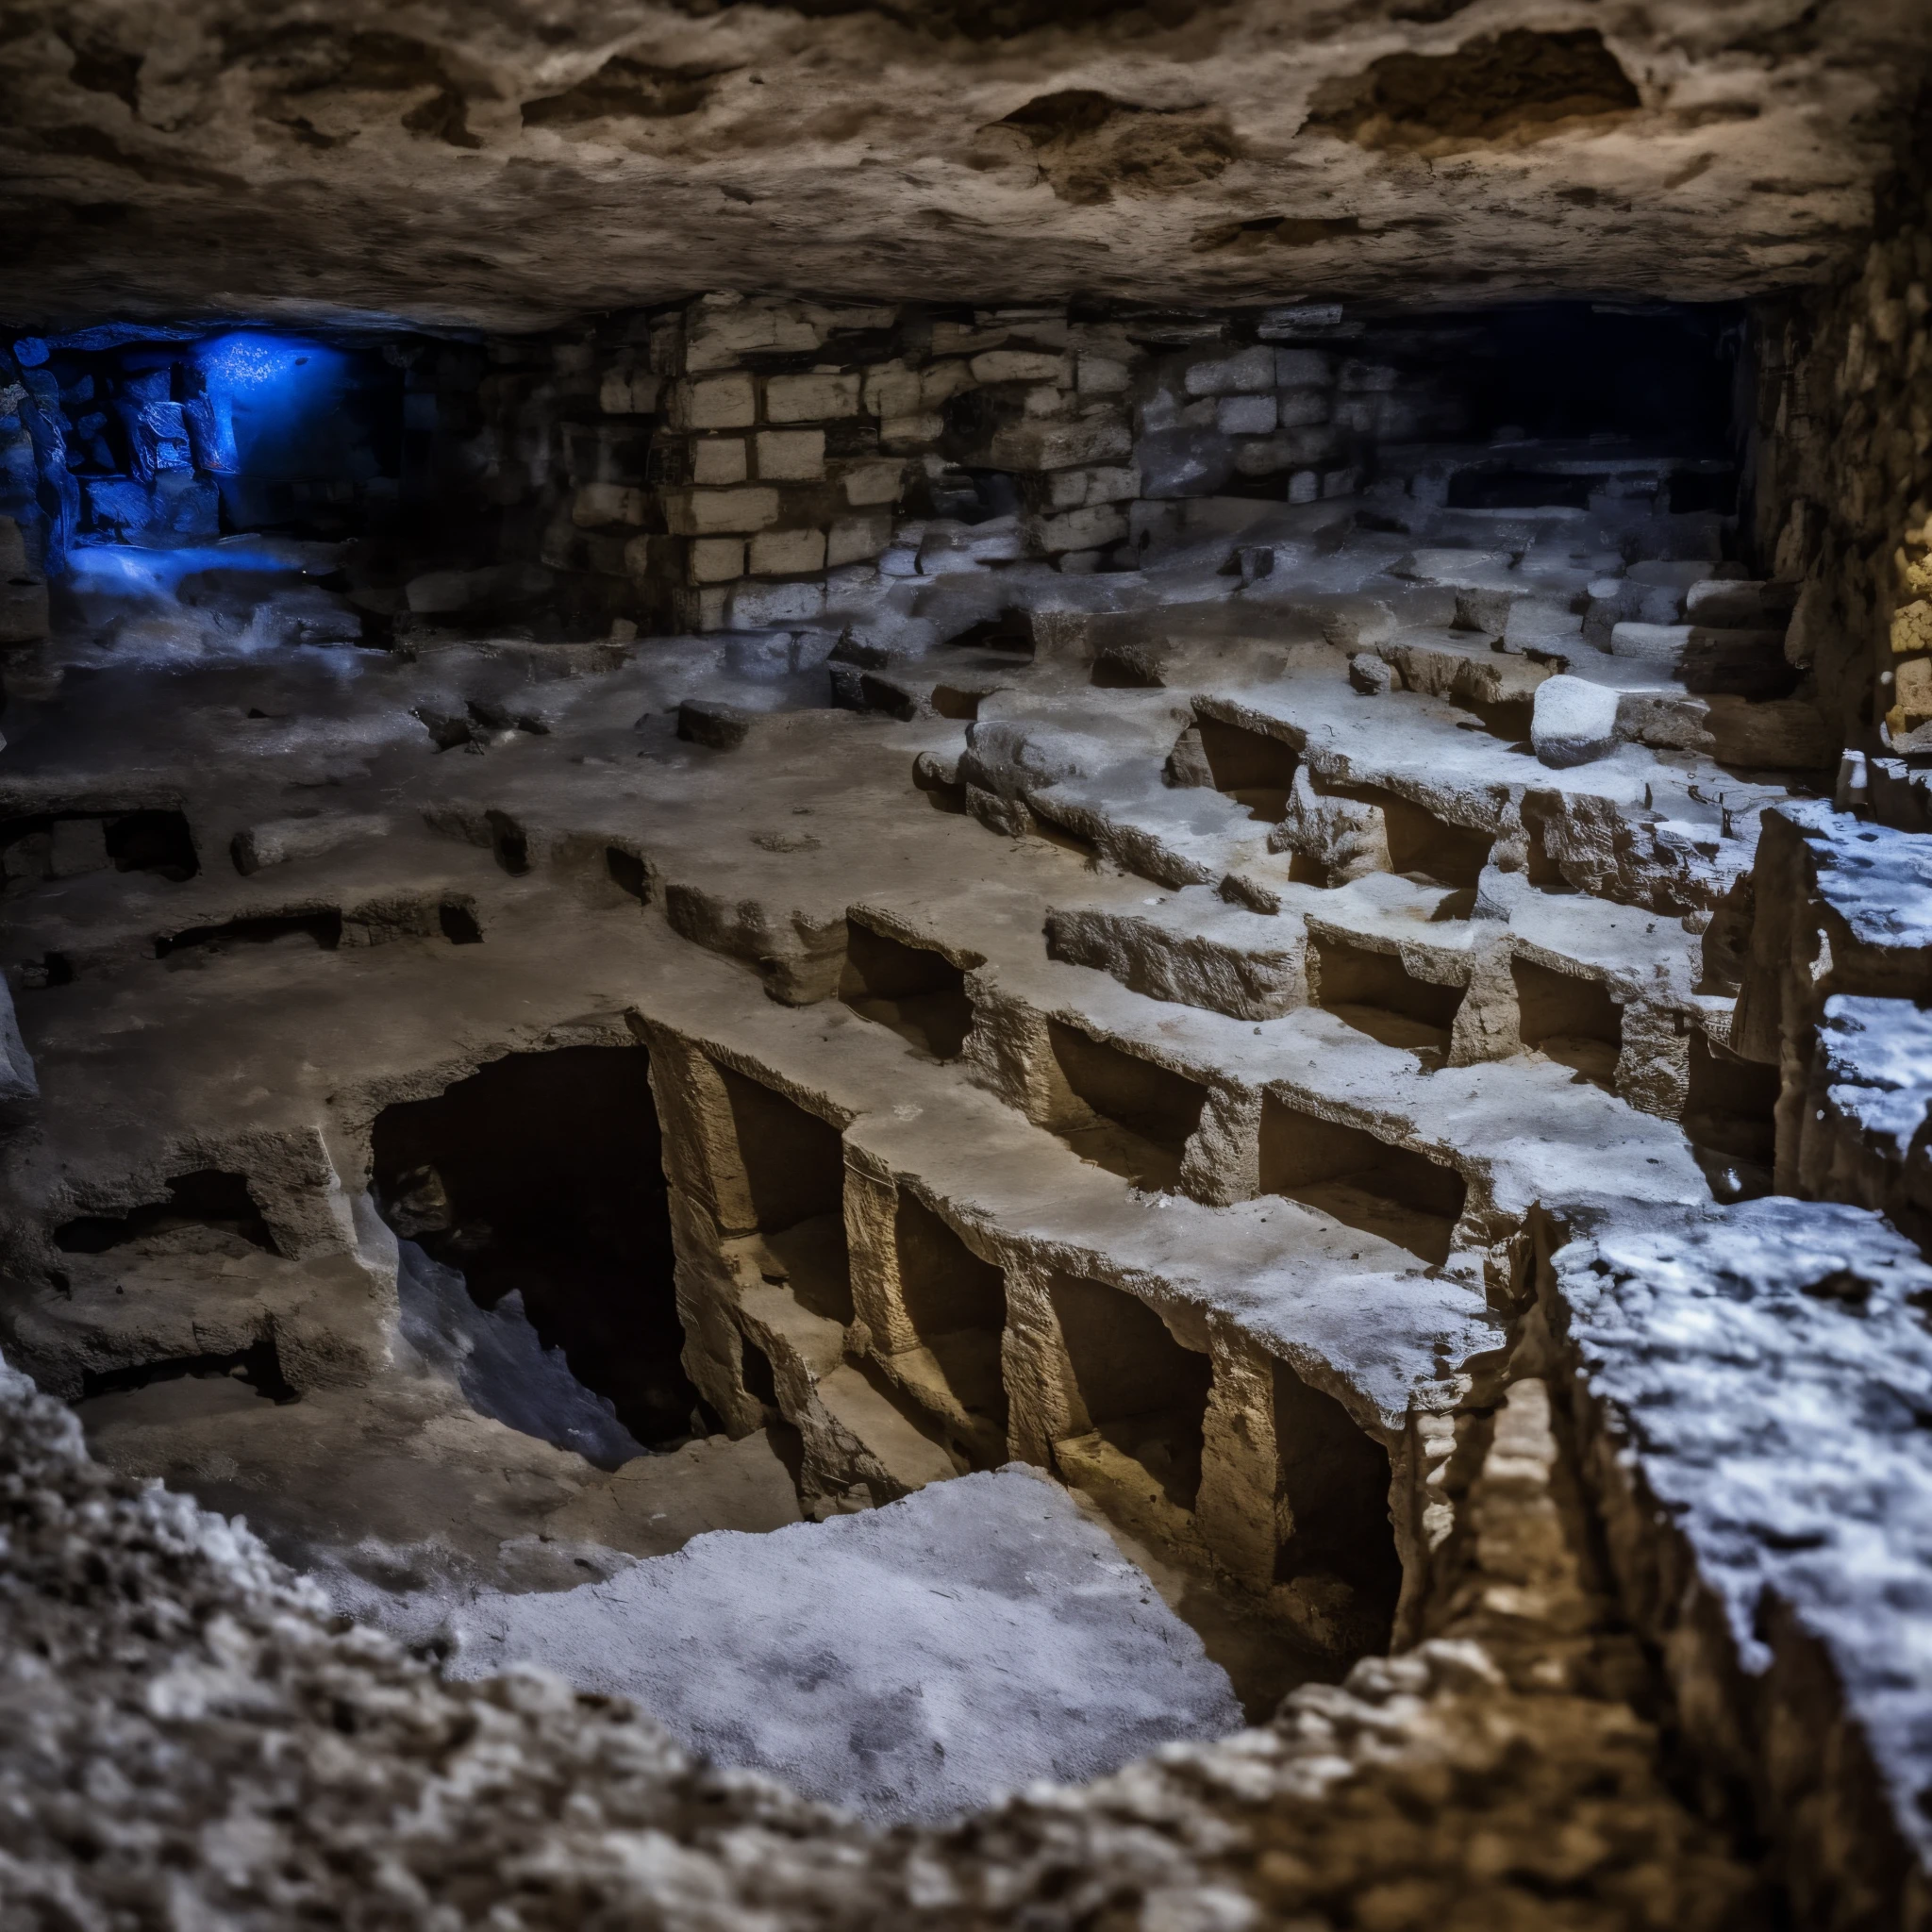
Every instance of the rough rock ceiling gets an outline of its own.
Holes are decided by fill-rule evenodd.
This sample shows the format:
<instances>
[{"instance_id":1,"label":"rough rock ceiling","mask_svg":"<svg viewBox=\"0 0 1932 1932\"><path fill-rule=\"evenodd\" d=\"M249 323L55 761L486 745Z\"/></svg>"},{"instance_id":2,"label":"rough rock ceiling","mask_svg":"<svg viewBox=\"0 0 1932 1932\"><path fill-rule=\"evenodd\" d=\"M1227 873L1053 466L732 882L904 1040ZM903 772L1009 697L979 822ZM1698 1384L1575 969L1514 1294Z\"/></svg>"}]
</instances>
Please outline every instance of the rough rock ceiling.
<instances>
[{"instance_id":1,"label":"rough rock ceiling","mask_svg":"<svg viewBox=\"0 0 1932 1932\"><path fill-rule=\"evenodd\" d=\"M328 1L82 0L11 6L0 18L0 172L10 203L6 315L34 325L123 315L386 316L519 329L714 287L963 300L1085 293L1158 303L1283 301L1311 294L1443 303L1542 293L1715 299L1829 277L1856 252L1900 113L1932 64L1932 10L1917 0L1680 0L1654 8L1588 0L808 0L802 8L739 0Z\"/></svg>"}]
</instances>

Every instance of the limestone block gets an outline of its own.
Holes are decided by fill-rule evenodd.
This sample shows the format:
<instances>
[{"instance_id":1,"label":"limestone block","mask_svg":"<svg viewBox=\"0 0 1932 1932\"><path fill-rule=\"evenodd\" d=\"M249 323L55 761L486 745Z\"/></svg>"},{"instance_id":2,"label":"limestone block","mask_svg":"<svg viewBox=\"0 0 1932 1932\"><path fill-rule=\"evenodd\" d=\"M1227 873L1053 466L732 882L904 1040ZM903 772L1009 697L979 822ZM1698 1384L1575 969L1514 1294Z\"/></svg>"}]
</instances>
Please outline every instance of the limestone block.
<instances>
[{"instance_id":1,"label":"limestone block","mask_svg":"<svg viewBox=\"0 0 1932 1932\"><path fill-rule=\"evenodd\" d=\"M676 734L679 739L720 750L733 750L742 744L750 729L751 716L741 708L721 702L689 700L678 706ZM755 1224L756 1215L754 1208L743 1212ZM736 1176L742 1170L737 1165L726 1170Z\"/></svg>"},{"instance_id":2,"label":"limestone block","mask_svg":"<svg viewBox=\"0 0 1932 1932\"><path fill-rule=\"evenodd\" d=\"M1791 583L1716 578L1706 578L1690 585L1685 594L1684 610L1689 621L1697 625L1767 630L1782 626L1790 621L1797 600L1799 587Z\"/></svg>"},{"instance_id":3,"label":"limestone block","mask_svg":"<svg viewBox=\"0 0 1932 1932\"><path fill-rule=\"evenodd\" d=\"M1572 767L1607 756L1616 744L1619 695L1616 690L1564 674L1545 679L1536 690L1533 703L1531 741L1540 762L1556 769Z\"/></svg>"},{"instance_id":4,"label":"limestone block","mask_svg":"<svg viewBox=\"0 0 1932 1932\"><path fill-rule=\"evenodd\" d=\"M1186 370L1184 383L1187 394L1197 397L1265 392L1276 387L1275 352L1264 346L1257 346L1228 356L1203 358Z\"/></svg>"},{"instance_id":5,"label":"limestone block","mask_svg":"<svg viewBox=\"0 0 1932 1932\"><path fill-rule=\"evenodd\" d=\"M1044 496L1043 507L1049 512L1083 507L1088 499L1088 480L1091 473L1083 469L1049 473L1043 480Z\"/></svg>"},{"instance_id":6,"label":"limestone block","mask_svg":"<svg viewBox=\"0 0 1932 1932\"><path fill-rule=\"evenodd\" d=\"M1280 426L1285 429L1299 428L1327 423L1331 409L1330 392L1325 389L1298 388L1284 391L1277 400L1277 417Z\"/></svg>"},{"instance_id":7,"label":"limestone block","mask_svg":"<svg viewBox=\"0 0 1932 1932\"><path fill-rule=\"evenodd\" d=\"M761 480L817 481L824 475L825 437L822 429L788 431L760 431L756 439L758 474Z\"/></svg>"},{"instance_id":8,"label":"limestone block","mask_svg":"<svg viewBox=\"0 0 1932 1932\"><path fill-rule=\"evenodd\" d=\"M862 464L848 472L842 483L846 501L855 508L896 504L904 479L905 465L899 461L880 461Z\"/></svg>"},{"instance_id":9,"label":"limestone block","mask_svg":"<svg viewBox=\"0 0 1932 1932\"><path fill-rule=\"evenodd\" d=\"M765 415L772 424L801 423L850 417L858 414L862 378L857 374L817 372L768 377L765 387Z\"/></svg>"},{"instance_id":10,"label":"limestone block","mask_svg":"<svg viewBox=\"0 0 1932 1932\"><path fill-rule=\"evenodd\" d=\"M936 444L944 433L944 419L936 412L884 416L880 420L880 436L882 444L889 448L908 449Z\"/></svg>"},{"instance_id":11,"label":"limestone block","mask_svg":"<svg viewBox=\"0 0 1932 1932\"><path fill-rule=\"evenodd\" d=\"M1013 332L1009 329L991 325L962 324L941 320L932 324L932 351L935 356L962 356L1003 345Z\"/></svg>"},{"instance_id":12,"label":"limestone block","mask_svg":"<svg viewBox=\"0 0 1932 1932\"><path fill-rule=\"evenodd\" d=\"M1073 376L1066 357L1019 350L995 350L972 358L969 367L974 380L983 385L1022 382L1049 384L1058 387L1071 386Z\"/></svg>"},{"instance_id":13,"label":"limestone block","mask_svg":"<svg viewBox=\"0 0 1932 1932\"><path fill-rule=\"evenodd\" d=\"M1077 390L1084 395L1108 395L1125 393L1131 380L1126 363L1104 356L1083 353L1077 358L1075 378Z\"/></svg>"},{"instance_id":14,"label":"limestone block","mask_svg":"<svg viewBox=\"0 0 1932 1932\"><path fill-rule=\"evenodd\" d=\"M842 518L834 523L826 536L825 561L829 569L881 557L891 541L891 520L888 514Z\"/></svg>"},{"instance_id":15,"label":"limestone block","mask_svg":"<svg viewBox=\"0 0 1932 1932\"><path fill-rule=\"evenodd\" d=\"M572 521L578 528L594 528L614 524L641 525L646 521L647 495L644 491L636 487L605 483L591 483L579 487L573 499Z\"/></svg>"},{"instance_id":16,"label":"limestone block","mask_svg":"<svg viewBox=\"0 0 1932 1932\"><path fill-rule=\"evenodd\" d=\"M819 571L824 567L826 552L826 533L816 528L775 531L768 531L753 538L749 547L749 571L755 576L792 575Z\"/></svg>"},{"instance_id":17,"label":"limestone block","mask_svg":"<svg viewBox=\"0 0 1932 1932\"><path fill-rule=\"evenodd\" d=\"M1799 697L1754 701L1733 694L1718 693L1698 701L1704 705L1712 755L1721 762L1767 770L1822 772L1839 756L1839 737L1816 705Z\"/></svg>"},{"instance_id":18,"label":"limestone block","mask_svg":"<svg viewBox=\"0 0 1932 1932\"><path fill-rule=\"evenodd\" d=\"M1275 399L1272 394L1242 394L1221 398L1216 410L1216 428L1224 435L1267 435L1275 428L1277 420Z\"/></svg>"},{"instance_id":19,"label":"limestone block","mask_svg":"<svg viewBox=\"0 0 1932 1932\"><path fill-rule=\"evenodd\" d=\"M823 614L826 591L823 582L804 581L763 585L748 580L731 590L728 600L729 624L735 628L758 628L812 622Z\"/></svg>"},{"instance_id":20,"label":"limestone block","mask_svg":"<svg viewBox=\"0 0 1932 1932\"><path fill-rule=\"evenodd\" d=\"M1129 465L1099 466L1088 472L1087 502L1092 505L1116 502L1129 502L1139 498L1141 488L1141 477L1137 468Z\"/></svg>"},{"instance_id":21,"label":"limestone block","mask_svg":"<svg viewBox=\"0 0 1932 1932\"><path fill-rule=\"evenodd\" d=\"M645 369L626 364L605 372L599 389L599 408L607 415L649 415L657 412L662 386L661 379Z\"/></svg>"},{"instance_id":22,"label":"limestone block","mask_svg":"<svg viewBox=\"0 0 1932 1932\"><path fill-rule=\"evenodd\" d=\"M919 402L923 410L931 411L954 396L964 392L975 386L971 367L964 359L953 358L934 363L921 373L919 380Z\"/></svg>"},{"instance_id":23,"label":"limestone block","mask_svg":"<svg viewBox=\"0 0 1932 1932\"><path fill-rule=\"evenodd\" d=\"M717 438L699 441L691 444L691 477L695 484L711 487L725 486L745 482L748 475L746 445L742 438Z\"/></svg>"},{"instance_id":24,"label":"limestone block","mask_svg":"<svg viewBox=\"0 0 1932 1932\"><path fill-rule=\"evenodd\" d=\"M1118 461L1131 456L1134 442L1124 414L1108 410L1069 421L1030 421L1001 429L991 438L987 456L992 467L1016 471L1046 471Z\"/></svg>"},{"instance_id":25,"label":"limestone block","mask_svg":"<svg viewBox=\"0 0 1932 1932\"><path fill-rule=\"evenodd\" d=\"M379 839L391 830L391 822L383 816L367 814L331 814L313 818L293 818L267 821L237 833L231 844L231 857L238 872L247 876L266 867L296 859L319 856L351 842Z\"/></svg>"},{"instance_id":26,"label":"limestone block","mask_svg":"<svg viewBox=\"0 0 1932 1932\"><path fill-rule=\"evenodd\" d=\"M1127 519L1116 505L1104 504L1026 520L1026 547L1036 555L1055 555L1062 552L1099 549L1124 540L1128 533Z\"/></svg>"},{"instance_id":27,"label":"limestone block","mask_svg":"<svg viewBox=\"0 0 1932 1932\"><path fill-rule=\"evenodd\" d=\"M916 414L920 408L924 372L908 370L901 359L870 369L864 375L862 391L863 405L866 412L882 418Z\"/></svg>"},{"instance_id":28,"label":"limestone block","mask_svg":"<svg viewBox=\"0 0 1932 1932\"><path fill-rule=\"evenodd\" d=\"M757 420L755 380L748 372L735 372L728 375L684 380L672 389L669 415L674 427L691 430L724 429L749 426Z\"/></svg>"},{"instance_id":29,"label":"limestone block","mask_svg":"<svg viewBox=\"0 0 1932 1932\"><path fill-rule=\"evenodd\" d=\"M1912 729L1932 717L1932 658L1913 657L1896 665L1894 675L1894 692L1895 708L1903 722L1904 728Z\"/></svg>"},{"instance_id":30,"label":"limestone block","mask_svg":"<svg viewBox=\"0 0 1932 1932\"><path fill-rule=\"evenodd\" d=\"M927 526L919 549L919 573L928 576L970 571L990 563L1018 561L1026 554L1019 519L1002 516L975 525L937 519Z\"/></svg>"},{"instance_id":31,"label":"limestone block","mask_svg":"<svg viewBox=\"0 0 1932 1932\"><path fill-rule=\"evenodd\" d=\"M1319 473L1311 470L1300 470L1290 478L1288 500L1291 504L1302 505L1317 501L1321 494L1321 478Z\"/></svg>"},{"instance_id":32,"label":"limestone block","mask_svg":"<svg viewBox=\"0 0 1932 1932\"><path fill-rule=\"evenodd\" d=\"M666 492L662 501L668 527L673 534L688 536L756 532L769 527L780 515L779 494L774 489L756 487L733 490L691 490Z\"/></svg>"},{"instance_id":33,"label":"limestone block","mask_svg":"<svg viewBox=\"0 0 1932 1932\"><path fill-rule=\"evenodd\" d=\"M699 585L732 581L745 575L745 543L741 538L698 538L690 547L689 573L692 582Z\"/></svg>"},{"instance_id":34,"label":"limestone block","mask_svg":"<svg viewBox=\"0 0 1932 1932\"><path fill-rule=\"evenodd\" d=\"M1274 385L1281 389L1326 388L1333 382L1333 361L1329 356L1320 351L1302 348L1281 348L1274 351Z\"/></svg>"},{"instance_id":35,"label":"limestone block","mask_svg":"<svg viewBox=\"0 0 1932 1932\"><path fill-rule=\"evenodd\" d=\"M686 370L692 374L729 367L755 353L812 353L822 346L824 331L804 306L780 300L749 301L737 293L703 296L687 313L684 359Z\"/></svg>"}]
</instances>

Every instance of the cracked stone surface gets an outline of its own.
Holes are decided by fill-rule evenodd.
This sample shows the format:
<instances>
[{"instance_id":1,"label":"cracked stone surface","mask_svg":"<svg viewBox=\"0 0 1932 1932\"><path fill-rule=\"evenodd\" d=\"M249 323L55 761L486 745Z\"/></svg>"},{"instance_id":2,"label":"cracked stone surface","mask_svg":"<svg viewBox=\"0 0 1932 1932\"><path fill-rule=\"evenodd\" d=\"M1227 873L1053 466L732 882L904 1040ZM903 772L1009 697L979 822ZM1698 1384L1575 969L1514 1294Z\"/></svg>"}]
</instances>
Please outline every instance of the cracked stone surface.
<instances>
[{"instance_id":1,"label":"cracked stone surface","mask_svg":"<svg viewBox=\"0 0 1932 1932\"><path fill-rule=\"evenodd\" d=\"M1405 7L1161 1L1146 6L581 4L495 8L236 6L207 0L140 8L89 1L10 8L0 42L1 158L12 200L6 314L18 325L70 325L114 316L370 317L523 329L708 288L824 290L869 299L1055 299L1074 289L1140 302L1241 305L1325 296L1442 304L1557 292L1708 300L1829 280L1856 256L1895 116L1925 73L1932 33L1914 0L1674 5L1659 11L1505 0Z\"/></svg>"}]
</instances>

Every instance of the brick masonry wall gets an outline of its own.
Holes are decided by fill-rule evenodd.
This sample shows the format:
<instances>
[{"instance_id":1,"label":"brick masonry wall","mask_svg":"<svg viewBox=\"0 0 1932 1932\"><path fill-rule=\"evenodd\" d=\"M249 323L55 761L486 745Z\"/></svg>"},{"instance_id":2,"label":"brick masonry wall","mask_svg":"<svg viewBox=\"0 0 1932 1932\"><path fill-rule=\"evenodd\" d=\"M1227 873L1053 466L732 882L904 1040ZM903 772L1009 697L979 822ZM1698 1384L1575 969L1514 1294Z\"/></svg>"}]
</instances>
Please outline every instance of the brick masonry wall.
<instances>
[{"instance_id":1,"label":"brick masonry wall","mask_svg":"<svg viewBox=\"0 0 1932 1932\"><path fill-rule=\"evenodd\" d=\"M1756 541L1766 574L1799 585L1786 652L1817 684L1818 701L1843 743L1870 755L1873 768L1849 774L1847 804L1870 800L1882 817L1911 829L1932 828L1924 765L1932 764L1932 176L1922 133L1880 199L1879 227L1857 274L1832 291L1766 306L1760 313Z\"/></svg>"},{"instance_id":2,"label":"brick masonry wall","mask_svg":"<svg viewBox=\"0 0 1932 1932\"><path fill-rule=\"evenodd\" d=\"M1177 499L1228 493L1306 502L1356 490L1378 442L1453 434L1462 426L1448 386L1361 353L1362 327L1330 308L1267 311L1241 321L1194 317L1083 321L1056 307L933 314L914 308L841 307L782 297L711 294L674 309L624 318L549 349L575 384L577 416L554 437L547 482L526 422L497 415L497 441L506 458L520 436L530 491L550 505L536 554L567 577L575 608L677 632L817 625L842 581L1032 561L1071 573L1130 568Z\"/></svg>"}]
</instances>

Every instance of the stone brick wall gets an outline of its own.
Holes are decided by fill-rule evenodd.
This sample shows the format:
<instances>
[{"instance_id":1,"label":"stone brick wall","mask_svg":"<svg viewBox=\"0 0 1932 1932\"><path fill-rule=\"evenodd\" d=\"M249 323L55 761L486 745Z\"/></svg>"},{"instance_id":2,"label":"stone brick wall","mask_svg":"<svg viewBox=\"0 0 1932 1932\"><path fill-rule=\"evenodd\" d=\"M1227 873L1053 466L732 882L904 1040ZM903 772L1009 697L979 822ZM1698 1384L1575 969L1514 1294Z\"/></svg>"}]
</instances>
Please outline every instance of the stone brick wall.
<instances>
[{"instance_id":1,"label":"stone brick wall","mask_svg":"<svg viewBox=\"0 0 1932 1932\"><path fill-rule=\"evenodd\" d=\"M1846 804L1870 800L1889 821L1916 830L1932 826L1916 764L1932 753L1932 179L1922 135L1880 197L1880 220L1859 273L1834 290L1761 308L1755 541L1766 575L1800 586L1786 651L1816 683L1818 703L1845 743L1872 758L1848 773Z\"/></svg>"},{"instance_id":2,"label":"stone brick wall","mask_svg":"<svg viewBox=\"0 0 1932 1932\"><path fill-rule=\"evenodd\" d=\"M841 588L883 575L929 575L992 563L1042 562L1068 573L1128 569L1163 525L1159 503L1223 492L1307 502L1359 488L1377 443L1457 433L1465 425L1451 384L1378 357L1337 308L1281 308L1245 317L1085 319L1062 307L931 313L915 307L841 307L785 297L714 294L547 344L561 381L497 382L495 440L500 478L522 438L524 465L505 496L542 495L550 505L537 556L575 580L571 602L650 627L691 631L818 625ZM529 448L527 411L544 397L565 413L548 453ZM491 351L505 362L531 349L505 341Z\"/></svg>"}]
</instances>

